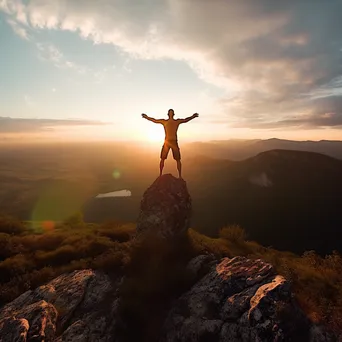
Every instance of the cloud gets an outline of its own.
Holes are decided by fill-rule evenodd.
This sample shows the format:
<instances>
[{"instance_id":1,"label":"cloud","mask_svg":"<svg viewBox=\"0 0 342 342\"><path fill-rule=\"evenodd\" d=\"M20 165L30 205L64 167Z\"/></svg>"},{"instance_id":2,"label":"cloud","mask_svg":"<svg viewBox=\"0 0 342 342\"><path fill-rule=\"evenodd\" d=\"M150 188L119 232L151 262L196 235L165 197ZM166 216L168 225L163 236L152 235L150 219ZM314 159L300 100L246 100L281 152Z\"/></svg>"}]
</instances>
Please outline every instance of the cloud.
<instances>
[{"instance_id":1,"label":"cloud","mask_svg":"<svg viewBox=\"0 0 342 342\"><path fill-rule=\"evenodd\" d=\"M0 0L0 7L14 18L26 18L30 28L71 31L98 44L114 44L133 58L154 59L168 58L185 61L196 71L200 78L224 88L228 96L220 102L222 109L226 114L227 120L244 127L266 127L278 124L282 127L294 121L309 126L329 125L339 127L340 108L334 104L341 95L342 83L336 82L342 75L342 0L291 0L285 1L263 0L230 1L222 0L207 1L203 0L161 0L157 2L129 0L81 0L68 1L34 0L22 2L18 0ZM65 60L53 51L48 51L55 63L68 67ZM334 109L332 119L324 118L330 107ZM323 102L316 101L317 97L325 98Z\"/></svg>"},{"instance_id":2,"label":"cloud","mask_svg":"<svg viewBox=\"0 0 342 342\"><path fill-rule=\"evenodd\" d=\"M263 117L251 117L245 120L249 122L236 121L233 126L238 128L245 127L248 123L249 127L261 129L274 129L279 128L284 129L288 128L289 129L298 128L302 129L325 128L331 127L329 128L342 129L342 96L338 95L334 95L336 96L320 97L316 98L311 101L311 108L306 105L301 108L298 103L298 113L294 115L290 115L285 118L276 118L271 121L265 121Z\"/></svg>"},{"instance_id":3,"label":"cloud","mask_svg":"<svg viewBox=\"0 0 342 342\"><path fill-rule=\"evenodd\" d=\"M51 63L56 67L62 69L70 69L75 71L82 76L86 74L92 76L96 83L101 83L105 78L109 68L104 68L96 70L69 60L60 50L60 49L53 44L49 42L42 43L37 41L36 46L38 50L38 57L43 61L47 61ZM52 90L54 93L57 90Z\"/></svg>"},{"instance_id":4,"label":"cloud","mask_svg":"<svg viewBox=\"0 0 342 342\"><path fill-rule=\"evenodd\" d=\"M36 43L37 48L39 52L39 58L42 60L52 62L57 68L68 69L73 69L77 71L78 73L83 74L90 70L87 69L87 68L76 63L69 61L58 48L54 45L50 43Z\"/></svg>"},{"instance_id":5,"label":"cloud","mask_svg":"<svg viewBox=\"0 0 342 342\"><path fill-rule=\"evenodd\" d=\"M59 127L93 126L106 125L106 123L96 121L78 120L65 120L43 119L32 119L18 118L0 117L0 133L30 133L55 130L54 129Z\"/></svg>"},{"instance_id":6,"label":"cloud","mask_svg":"<svg viewBox=\"0 0 342 342\"><path fill-rule=\"evenodd\" d=\"M7 5L7 0L0 0L0 10L8 14L10 13L10 12Z\"/></svg>"},{"instance_id":7,"label":"cloud","mask_svg":"<svg viewBox=\"0 0 342 342\"><path fill-rule=\"evenodd\" d=\"M28 40L30 39L27 30L17 22L11 19L8 19L7 22L11 27L16 34L23 39Z\"/></svg>"}]
</instances>

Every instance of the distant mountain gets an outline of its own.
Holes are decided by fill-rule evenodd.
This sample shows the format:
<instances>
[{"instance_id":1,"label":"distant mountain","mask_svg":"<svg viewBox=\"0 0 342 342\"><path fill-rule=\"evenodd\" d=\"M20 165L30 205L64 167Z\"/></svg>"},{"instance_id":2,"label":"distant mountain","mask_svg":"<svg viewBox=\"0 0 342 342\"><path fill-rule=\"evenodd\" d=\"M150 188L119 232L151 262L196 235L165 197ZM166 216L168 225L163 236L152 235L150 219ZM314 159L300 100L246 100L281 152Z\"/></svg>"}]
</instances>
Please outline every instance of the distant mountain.
<instances>
[{"instance_id":1,"label":"distant mountain","mask_svg":"<svg viewBox=\"0 0 342 342\"><path fill-rule=\"evenodd\" d=\"M238 140L216 141L188 144L187 148L190 150L194 148L201 153L205 155L210 155L216 158L230 159L235 160L242 160L256 155L256 154L270 150L279 149L314 152L328 155L335 158L342 159L342 141L331 141L327 140L315 141L295 141L272 138L267 140Z\"/></svg>"},{"instance_id":2,"label":"distant mountain","mask_svg":"<svg viewBox=\"0 0 342 342\"><path fill-rule=\"evenodd\" d=\"M212 234L218 228L226 224L236 223L242 225L250 235L250 237L267 245L272 245L281 249L287 249L299 252L306 250L313 249L323 253L336 249L342 251L342 217L341 213L342 193L342 161L317 153L282 150L275 150L265 152L241 162L232 162L218 161L210 164L204 163L199 166L200 174L190 176L189 187L197 213L192 224L203 232ZM212 230L207 232L209 226ZM202 188L199 184L205 184Z\"/></svg>"},{"instance_id":3,"label":"distant mountain","mask_svg":"<svg viewBox=\"0 0 342 342\"><path fill-rule=\"evenodd\" d=\"M325 154L342 160L342 141L331 141L327 140L315 141L295 141L276 139L270 139L268 140L262 140L255 143L254 146L257 150L259 148L265 151L275 149L283 149L303 151L314 152Z\"/></svg>"},{"instance_id":4,"label":"distant mountain","mask_svg":"<svg viewBox=\"0 0 342 342\"><path fill-rule=\"evenodd\" d=\"M307 152L284 150L272 150L242 161L233 161L196 157L186 162L190 165L184 173L193 202L193 215L192 226L207 235L216 236L220 227L230 224L238 224L245 228L250 237L265 245L271 245L279 249L290 250L298 252L314 249L323 254L334 249L342 251L342 217L341 213L342 193L342 161L322 154ZM138 212L138 204L142 194L135 192L135 197L124 199L113 199L91 200L85 207L85 218L90 221L100 221L106 218L136 219Z\"/></svg>"}]
</instances>

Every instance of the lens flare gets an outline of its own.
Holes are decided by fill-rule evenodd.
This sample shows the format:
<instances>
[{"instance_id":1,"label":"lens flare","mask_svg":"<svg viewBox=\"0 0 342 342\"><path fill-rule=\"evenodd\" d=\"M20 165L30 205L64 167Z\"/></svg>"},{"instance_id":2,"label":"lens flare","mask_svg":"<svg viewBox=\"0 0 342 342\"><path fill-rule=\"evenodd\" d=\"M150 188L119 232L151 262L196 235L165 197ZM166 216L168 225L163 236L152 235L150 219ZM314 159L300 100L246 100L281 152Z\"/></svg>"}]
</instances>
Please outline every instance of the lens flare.
<instances>
[{"instance_id":1,"label":"lens flare","mask_svg":"<svg viewBox=\"0 0 342 342\"><path fill-rule=\"evenodd\" d=\"M121 174L119 170L117 169L115 169L112 174L113 178L117 180L118 179L121 177Z\"/></svg>"},{"instance_id":2,"label":"lens flare","mask_svg":"<svg viewBox=\"0 0 342 342\"><path fill-rule=\"evenodd\" d=\"M53 221L44 221L43 220L42 225L43 230L47 232L47 231L51 231L54 230L55 226L55 222Z\"/></svg>"},{"instance_id":3,"label":"lens flare","mask_svg":"<svg viewBox=\"0 0 342 342\"><path fill-rule=\"evenodd\" d=\"M31 216L32 228L35 231L40 232L51 231L60 223L64 221L69 217L80 211L85 199L87 196L87 186L83 184L78 184L67 182L60 182L52 182L43 189L36 203Z\"/></svg>"},{"instance_id":4,"label":"lens flare","mask_svg":"<svg viewBox=\"0 0 342 342\"><path fill-rule=\"evenodd\" d=\"M39 234L55 230L56 222L46 220L48 221L32 221L31 224L31 229L32 229L34 233Z\"/></svg>"}]
</instances>

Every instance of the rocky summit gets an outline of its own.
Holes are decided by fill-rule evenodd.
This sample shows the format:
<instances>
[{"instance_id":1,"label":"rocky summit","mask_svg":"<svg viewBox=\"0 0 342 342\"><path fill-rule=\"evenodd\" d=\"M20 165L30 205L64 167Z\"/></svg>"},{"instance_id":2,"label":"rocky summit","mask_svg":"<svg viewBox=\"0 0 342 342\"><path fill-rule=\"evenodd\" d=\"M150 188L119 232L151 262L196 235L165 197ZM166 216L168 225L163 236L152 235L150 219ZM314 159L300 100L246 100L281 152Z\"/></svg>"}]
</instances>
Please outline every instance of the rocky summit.
<instances>
[{"instance_id":1,"label":"rocky summit","mask_svg":"<svg viewBox=\"0 0 342 342\"><path fill-rule=\"evenodd\" d=\"M187 189L186 182L182 179L176 178L170 174L166 174L156 179L154 183L146 190L141 201L140 214L138 219L137 230L138 235L145 233L151 233L158 236L169 239L180 237L186 233L190 226L191 210L191 198Z\"/></svg>"},{"instance_id":2,"label":"rocky summit","mask_svg":"<svg viewBox=\"0 0 342 342\"><path fill-rule=\"evenodd\" d=\"M321 328L310 323L295 302L288 282L282 276L275 274L273 266L260 260L251 260L243 257L225 258L219 261L208 255L200 255L189 262L188 269L194 280L194 285L171 305L165 319L159 341L163 342L184 341L192 342L203 341L221 342L248 341L333 341ZM116 330L117 322L121 320L118 309L120 298L119 291L121 279L110 278L102 272L90 270L81 270L60 276L46 285L25 293L1 309L0 314L0 342L52 342L73 341L103 342L122 341L122 337L118 337Z\"/></svg>"}]
</instances>

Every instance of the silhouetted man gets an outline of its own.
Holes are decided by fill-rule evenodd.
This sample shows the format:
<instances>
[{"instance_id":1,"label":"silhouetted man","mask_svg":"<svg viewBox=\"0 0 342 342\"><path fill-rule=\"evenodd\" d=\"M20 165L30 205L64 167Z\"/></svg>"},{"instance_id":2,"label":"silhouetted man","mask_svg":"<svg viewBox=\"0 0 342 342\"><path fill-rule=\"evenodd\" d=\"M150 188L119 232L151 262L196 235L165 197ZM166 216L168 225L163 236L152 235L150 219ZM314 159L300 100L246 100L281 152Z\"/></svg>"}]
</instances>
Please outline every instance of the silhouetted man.
<instances>
[{"instance_id":1,"label":"silhouetted man","mask_svg":"<svg viewBox=\"0 0 342 342\"><path fill-rule=\"evenodd\" d=\"M174 119L174 109L169 109L168 114L169 120L161 119L156 119L148 117L146 114L142 114L142 117L152 122L162 124L164 128L165 132L165 140L161 152L160 159L161 157L160 166L160 177L163 171L165 160L167 157L170 149L172 149L173 157L177 162L177 167L179 175L179 178L182 178L181 173L182 166L181 165L181 159L180 150L178 144L177 135L177 131L180 124L189 122L191 120L199 116L197 113L196 113L189 117L184 119Z\"/></svg>"}]
</instances>

